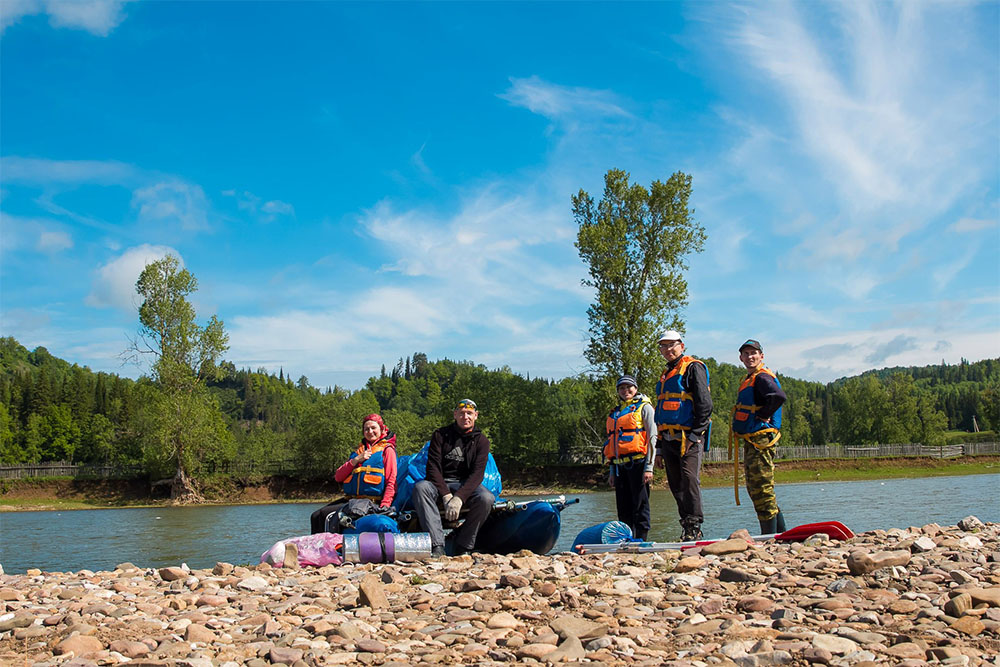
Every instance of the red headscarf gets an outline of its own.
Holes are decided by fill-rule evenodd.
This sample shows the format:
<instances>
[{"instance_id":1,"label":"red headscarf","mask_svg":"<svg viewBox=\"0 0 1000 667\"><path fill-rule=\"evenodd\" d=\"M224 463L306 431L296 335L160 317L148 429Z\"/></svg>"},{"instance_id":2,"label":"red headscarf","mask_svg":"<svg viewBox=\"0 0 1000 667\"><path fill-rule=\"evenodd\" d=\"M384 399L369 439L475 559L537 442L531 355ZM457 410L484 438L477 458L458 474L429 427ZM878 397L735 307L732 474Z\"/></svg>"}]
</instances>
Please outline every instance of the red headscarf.
<instances>
[{"instance_id":1,"label":"red headscarf","mask_svg":"<svg viewBox=\"0 0 1000 667\"><path fill-rule=\"evenodd\" d=\"M382 418L379 414L373 413L364 417L362 421L362 426L369 421L373 421L380 425L380 437L385 436L388 430ZM362 445L364 445L364 440L362 440Z\"/></svg>"}]
</instances>

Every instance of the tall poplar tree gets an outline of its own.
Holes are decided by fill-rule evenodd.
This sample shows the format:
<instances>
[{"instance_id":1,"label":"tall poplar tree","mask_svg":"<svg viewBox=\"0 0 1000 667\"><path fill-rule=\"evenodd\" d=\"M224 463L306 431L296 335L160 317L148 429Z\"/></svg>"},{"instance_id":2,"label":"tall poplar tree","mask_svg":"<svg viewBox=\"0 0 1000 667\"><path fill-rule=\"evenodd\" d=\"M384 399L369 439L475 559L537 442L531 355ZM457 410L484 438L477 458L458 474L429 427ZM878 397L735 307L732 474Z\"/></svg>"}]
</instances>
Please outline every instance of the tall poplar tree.
<instances>
[{"instance_id":1,"label":"tall poplar tree","mask_svg":"<svg viewBox=\"0 0 1000 667\"><path fill-rule=\"evenodd\" d=\"M197 324L195 311L187 297L197 290L197 280L188 270L182 269L176 256L169 255L147 265L136 282L136 289L143 302L139 309L139 332L126 354L136 360L147 356L152 358L151 373L155 388L147 397L142 413L145 460L150 469L172 469L171 498L177 501L200 500L192 481L191 471L201 462L225 458L226 450L232 448L234 438L227 428L217 403L205 386L206 379L220 379L223 373L217 364L228 347L228 338L222 321L213 315L204 327Z\"/></svg>"},{"instance_id":2,"label":"tall poplar tree","mask_svg":"<svg viewBox=\"0 0 1000 667\"><path fill-rule=\"evenodd\" d=\"M704 228L695 222L689 205L692 177L681 172L674 173L666 182L654 181L648 190L640 184L630 184L628 172L612 168L605 176L605 190L599 202L582 190L572 198L573 214L579 226L576 246L589 269L589 277L582 282L596 291L596 300L588 309L590 341L585 353L587 359L605 378L627 373L634 374L644 390L649 392L662 362L656 348L656 333L667 328L684 330L680 312L688 303L688 287L684 275L689 254L702 251L706 236Z\"/></svg>"}]
</instances>

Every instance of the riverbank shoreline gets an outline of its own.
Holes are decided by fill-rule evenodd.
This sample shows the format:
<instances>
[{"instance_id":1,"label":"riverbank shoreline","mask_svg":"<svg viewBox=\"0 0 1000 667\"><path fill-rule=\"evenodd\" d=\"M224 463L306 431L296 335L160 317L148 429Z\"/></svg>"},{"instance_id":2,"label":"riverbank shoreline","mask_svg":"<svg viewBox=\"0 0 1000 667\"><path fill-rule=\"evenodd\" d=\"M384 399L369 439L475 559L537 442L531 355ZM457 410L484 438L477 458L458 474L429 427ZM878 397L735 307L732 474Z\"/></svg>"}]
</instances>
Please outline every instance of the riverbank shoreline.
<instances>
[{"instance_id":1,"label":"riverbank shoreline","mask_svg":"<svg viewBox=\"0 0 1000 667\"><path fill-rule=\"evenodd\" d=\"M471 555L407 563L330 565L320 568L218 565L193 571L181 565L152 569L121 562L113 571L43 572L35 568L18 575L0 574L0 663L42 666L132 664L197 667L362 665L550 663L585 660L592 664L719 665L1000 665L1000 525L968 517L957 525L869 531L844 542L817 536L794 543L748 542L744 535L693 550L635 554Z\"/></svg>"},{"instance_id":2,"label":"riverbank shoreline","mask_svg":"<svg viewBox=\"0 0 1000 667\"><path fill-rule=\"evenodd\" d=\"M4 480L0 484L0 512L153 507L172 505L163 486L153 491L146 480L76 480L69 478ZM776 484L870 480L1000 473L1000 456L983 455L951 459L911 458L784 460L776 463ZM208 480L203 485L202 491L208 505L241 505L283 503L313 504L326 502L339 495L338 486L328 481L301 481L279 476L254 482L225 479ZM505 476L504 489L506 496L552 495L608 491L606 466L554 466L548 469L523 471L518 481ZM704 464L702 472L702 486L706 488L733 486L733 466L726 463ZM657 470L653 489L668 489L663 472Z\"/></svg>"}]
</instances>

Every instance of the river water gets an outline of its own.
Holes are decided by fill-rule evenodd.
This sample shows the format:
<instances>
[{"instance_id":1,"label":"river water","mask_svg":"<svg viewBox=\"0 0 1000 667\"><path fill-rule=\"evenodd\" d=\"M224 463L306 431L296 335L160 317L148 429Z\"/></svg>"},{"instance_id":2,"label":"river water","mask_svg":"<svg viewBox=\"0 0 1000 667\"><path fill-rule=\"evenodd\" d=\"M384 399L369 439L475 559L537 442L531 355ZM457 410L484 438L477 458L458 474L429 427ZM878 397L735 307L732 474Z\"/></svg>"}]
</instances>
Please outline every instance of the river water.
<instances>
[{"instance_id":1,"label":"river water","mask_svg":"<svg viewBox=\"0 0 1000 667\"><path fill-rule=\"evenodd\" d=\"M126 560L143 567L161 567L185 562L192 568L210 568L219 560L237 564L258 563L261 554L280 539L309 533L309 514L322 504L293 504L136 508L69 511L9 512L0 514L0 562L7 573L22 573L30 567L46 571L109 570ZM881 528L918 526L933 522L949 526L972 514L984 521L1000 522L1000 473L965 476L854 482L832 482L778 485L777 493L788 526L837 519L858 532ZM706 537L725 537L741 527L759 533L752 505L741 488L741 506L735 506L732 488L703 489ZM581 500L562 512L562 530L554 551L568 550L581 529L616 517L614 495L610 491L570 495ZM678 541L680 532L674 500L668 491L652 492L653 526L648 539L660 541Z\"/></svg>"}]
</instances>

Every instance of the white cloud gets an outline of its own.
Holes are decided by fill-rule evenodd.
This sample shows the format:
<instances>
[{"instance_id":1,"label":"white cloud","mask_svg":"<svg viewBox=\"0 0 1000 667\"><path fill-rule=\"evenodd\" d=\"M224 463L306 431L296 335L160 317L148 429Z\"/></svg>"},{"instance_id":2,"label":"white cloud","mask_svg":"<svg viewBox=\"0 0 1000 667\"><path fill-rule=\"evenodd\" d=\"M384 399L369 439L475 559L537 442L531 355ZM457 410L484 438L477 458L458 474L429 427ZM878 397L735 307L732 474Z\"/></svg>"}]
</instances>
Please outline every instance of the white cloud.
<instances>
[{"instance_id":1,"label":"white cloud","mask_svg":"<svg viewBox=\"0 0 1000 667\"><path fill-rule=\"evenodd\" d=\"M533 112L553 119L584 115L603 117L619 117L626 118L632 116L620 104L612 91L602 91L579 87L567 87L547 82L536 76L525 78L510 77L511 87L499 96L516 106L521 106Z\"/></svg>"},{"instance_id":2,"label":"white cloud","mask_svg":"<svg viewBox=\"0 0 1000 667\"><path fill-rule=\"evenodd\" d=\"M208 214L209 204L201 187L180 181L168 181L136 189L133 193L132 207L137 210L138 222L143 225L178 224L182 228L188 230L203 230L209 228Z\"/></svg>"},{"instance_id":3,"label":"white cloud","mask_svg":"<svg viewBox=\"0 0 1000 667\"><path fill-rule=\"evenodd\" d=\"M869 369L890 366L921 366L942 361L952 364L959 363L962 358L974 360L996 357L997 342L1000 338L1000 330L942 329L924 325L905 329L891 329L875 332L837 332L827 336L783 340L765 345L767 365L774 370L797 378L829 382L841 377L856 375Z\"/></svg>"},{"instance_id":4,"label":"white cloud","mask_svg":"<svg viewBox=\"0 0 1000 667\"><path fill-rule=\"evenodd\" d=\"M56 28L72 28L84 30L98 36L106 36L125 19L124 4L134 0L3 0L0 4L0 33L26 15L48 14L50 25Z\"/></svg>"},{"instance_id":5,"label":"white cloud","mask_svg":"<svg viewBox=\"0 0 1000 667\"><path fill-rule=\"evenodd\" d=\"M161 259L169 254L179 258L183 267L183 260L179 252L170 247L144 244L127 250L118 257L110 261L97 269L91 292L86 298L87 305L100 308L112 307L133 313L139 305L135 284L142 271L149 263Z\"/></svg>"},{"instance_id":6,"label":"white cloud","mask_svg":"<svg viewBox=\"0 0 1000 667\"><path fill-rule=\"evenodd\" d=\"M42 252L51 254L60 252L73 247L73 241L68 233L60 231L43 231L39 236L37 245L37 249Z\"/></svg>"},{"instance_id":7,"label":"white cloud","mask_svg":"<svg viewBox=\"0 0 1000 667\"><path fill-rule=\"evenodd\" d=\"M939 292L944 289L954 280L956 276L972 262L978 249L975 245L966 249L962 255L938 266L934 269L932 273L935 290Z\"/></svg>"},{"instance_id":8,"label":"white cloud","mask_svg":"<svg viewBox=\"0 0 1000 667\"><path fill-rule=\"evenodd\" d=\"M292 204L278 200L263 201L261 197L247 191L238 192L232 189L221 192L224 196L237 198L237 209L250 213L253 218L259 222L266 223L274 222L280 217L295 218L295 211Z\"/></svg>"},{"instance_id":9,"label":"white cloud","mask_svg":"<svg viewBox=\"0 0 1000 667\"><path fill-rule=\"evenodd\" d=\"M998 226L997 221L988 219L978 219L966 217L959 220L951 226L950 230L957 233L970 233L992 228Z\"/></svg>"},{"instance_id":10,"label":"white cloud","mask_svg":"<svg viewBox=\"0 0 1000 667\"><path fill-rule=\"evenodd\" d=\"M118 185L134 184L144 178L143 172L131 164L114 161L78 160L55 160L14 156L0 157L0 173L5 183L36 185L77 185L81 184Z\"/></svg>"},{"instance_id":11,"label":"white cloud","mask_svg":"<svg viewBox=\"0 0 1000 667\"><path fill-rule=\"evenodd\" d=\"M777 2L766 4L741 4L732 13L717 12L718 5L694 10L731 44L733 60L727 60L724 86L733 90L739 112L722 110L722 121L746 136L730 156L745 168L746 176L731 172L738 193L753 192L757 202L772 198L774 206L797 217L807 210L812 223L803 229L791 224L778 232L803 238L786 260L791 266L840 281L836 265L867 262L865 283L882 284L901 269L893 254L931 225L940 225L944 216L993 204L988 195L983 202L984 184L996 183L996 144L982 139L997 133L995 48L965 4L851 2L834 4ZM987 223L967 217L954 225L955 231L976 231ZM870 288L854 288L847 292L865 296Z\"/></svg>"}]
</instances>

